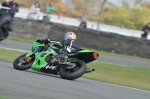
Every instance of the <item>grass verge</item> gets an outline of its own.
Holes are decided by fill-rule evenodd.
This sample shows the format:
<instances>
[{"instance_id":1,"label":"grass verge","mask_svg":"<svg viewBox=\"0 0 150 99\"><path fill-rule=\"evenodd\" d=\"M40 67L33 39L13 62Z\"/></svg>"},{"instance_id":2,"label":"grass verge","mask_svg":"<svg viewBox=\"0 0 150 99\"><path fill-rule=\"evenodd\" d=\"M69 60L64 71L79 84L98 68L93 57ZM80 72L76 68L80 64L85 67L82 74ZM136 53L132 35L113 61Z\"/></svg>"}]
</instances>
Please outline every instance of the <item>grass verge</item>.
<instances>
[{"instance_id":1,"label":"grass verge","mask_svg":"<svg viewBox=\"0 0 150 99\"><path fill-rule=\"evenodd\" d=\"M112 65L104 63L97 62L93 62L93 63L88 64L88 67L91 67L96 69L97 70L92 73L83 75L85 76L82 76L89 79L96 80L106 82L112 83L120 85L132 87L150 91L150 85L149 87L150 81L150 68L134 67L122 66L116 65ZM2 60L8 62L12 62L19 56L23 54L24 54L24 52L14 51L10 50L0 49L0 60Z\"/></svg>"},{"instance_id":2,"label":"grass verge","mask_svg":"<svg viewBox=\"0 0 150 99\"><path fill-rule=\"evenodd\" d=\"M0 49L0 60L2 60L8 62L12 62L19 56L25 53L23 52L15 51L3 49Z\"/></svg>"},{"instance_id":3,"label":"grass verge","mask_svg":"<svg viewBox=\"0 0 150 99\"><path fill-rule=\"evenodd\" d=\"M0 99L10 99L8 98L0 97Z\"/></svg>"},{"instance_id":4,"label":"grass verge","mask_svg":"<svg viewBox=\"0 0 150 99\"><path fill-rule=\"evenodd\" d=\"M150 59L142 58L139 57L126 55L114 53L112 52L98 51L99 50L89 49L99 53L100 54L112 56L120 57L124 58L128 58L133 59L146 61L150 62ZM19 36L20 37L14 36L10 35L12 36L10 36L6 39L14 40L18 41L25 42L33 43L36 39L34 38L30 38ZM87 47L87 49L88 49L88 48Z\"/></svg>"},{"instance_id":5,"label":"grass verge","mask_svg":"<svg viewBox=\"0 0 150 99\"><path fill-rule=\"evenodd\" d=\"M83 76L86 78L96 80L107 82L120 85L132 87L150 91L150 75L149 77L150 73L150 68L134 67L122 66L116 65L112 65L104 63L97 62L93 62L93 63L88 64L88 68L89 67L95 68L96 71L92 72L94 73L86 74Z\"/></svg>"}]
</instances>

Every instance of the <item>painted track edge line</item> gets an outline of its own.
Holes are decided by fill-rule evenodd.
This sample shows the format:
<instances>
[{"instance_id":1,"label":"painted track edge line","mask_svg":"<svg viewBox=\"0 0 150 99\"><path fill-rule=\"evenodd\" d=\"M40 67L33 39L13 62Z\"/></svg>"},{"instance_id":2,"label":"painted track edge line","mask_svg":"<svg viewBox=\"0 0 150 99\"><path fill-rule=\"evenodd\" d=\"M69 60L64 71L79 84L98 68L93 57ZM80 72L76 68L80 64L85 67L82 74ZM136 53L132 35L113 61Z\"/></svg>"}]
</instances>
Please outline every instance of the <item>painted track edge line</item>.
<instances>
[{"instance_id":1,"label":"painted track edge line","mask_svg":"<svg viewBox=\"0 0 150 99\"><path fill-rule=\"evenodd\" d=\"M113 65L125 66L129 66L128 65L116 64L107 62L97 61L93 61L95 62L99 62L108 64Z\"/></svg>"},{"instance_id":2,"label":"painted track edge line","mask_svg":"<svg viewBox=\"0 0 150 99\"><path fill-rule=\"evenodd\" d=\"M11 48L5 47L0 47L0 48L10 50L23 52L30 52L28 50L24 50Z\"/></svg>"}]
</instances>

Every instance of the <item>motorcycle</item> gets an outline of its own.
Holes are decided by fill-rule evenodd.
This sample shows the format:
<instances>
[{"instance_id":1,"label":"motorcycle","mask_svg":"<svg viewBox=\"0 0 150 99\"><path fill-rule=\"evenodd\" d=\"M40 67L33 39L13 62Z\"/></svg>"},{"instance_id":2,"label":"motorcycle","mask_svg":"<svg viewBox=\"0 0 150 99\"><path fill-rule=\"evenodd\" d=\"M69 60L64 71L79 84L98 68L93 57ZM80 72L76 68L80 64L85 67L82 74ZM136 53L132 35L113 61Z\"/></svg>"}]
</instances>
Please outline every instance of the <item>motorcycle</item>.
<instances>
[{"instance_id":1,"label":"motorcycle","mask_svg":"<svg viewBox=\"0 0 150 99\"><path fill-rule=\"evenodd\" d=\"M3 34L0 34L0 41L1 41L7 38L9 35L7 27L3 27L1 30ZM11 29L10 31L12 31Z\"/></svg>"},{"instance_id":2,"label":"motorcycle","mask_svg":"<svg viewBox=\"0 0 150 99\"><path fill-rule=\"evenodd\" d=\"M29 52L26 54L20 56L14 60L13 65L15 69L20 70L26 70L31 68L31 69L35 71L47 73L56 75L60 75L61 78L69 80L73 80L78 78L82 76L83 74L91 72L95 70L91 68L87 68L86 64L91 62L95 60L99 57L98 53L85 49L76 49L72 51L67 48L68 53L66 58L61 59L60 54L60 50L61 50L57 45L51 44L48 48L47 50L38 53L34 53L33 50Z\"/></svg>"}]
</instances>

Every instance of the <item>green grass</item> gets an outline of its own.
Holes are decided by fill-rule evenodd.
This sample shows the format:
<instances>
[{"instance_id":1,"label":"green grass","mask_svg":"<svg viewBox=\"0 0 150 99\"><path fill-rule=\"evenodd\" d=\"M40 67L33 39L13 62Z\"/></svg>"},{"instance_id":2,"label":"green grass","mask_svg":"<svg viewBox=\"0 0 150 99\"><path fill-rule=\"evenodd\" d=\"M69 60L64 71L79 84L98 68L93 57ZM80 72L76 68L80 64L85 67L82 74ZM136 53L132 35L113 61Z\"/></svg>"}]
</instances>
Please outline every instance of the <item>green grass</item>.
<instances>
[{"instance_id":1,"label":"green grass","mask_svg":"<svg viewBox=\"0 0 150 99\"><path fill-rule=\"evenodd\" d=\"M3 49L0 49L0 60L2 60L8 62L12 62L19 56L25 53L23 52L15 51Z\"/></svg>"},{"instance_id":2,"label":"green grass","mask_svg":"<svg viewBox=\"0 0 150 99\"><path fill-rule=\"evenodd\" d=\"M98 51L99 50L89 49L99 53L100 54L112 56L120 57L124 58L128 58L133 59L146 61L150 62L150 59L142 58L134 56L125 55L121 54L117 54L112 52ZM34 38L30 38L19 36L20 37L12 36L13 35L10 36L6 39L14 40L18 41L25 42L33 43L36 39ZM88 48L87 47L87 49L88 49Z\"/></svg>"},{"instance_id":3,"label":"green grass","mask_svg":"<svg viewBox=\"0 0 150 99\"><path fill-rule=\"evenodd\" d=\"M122 66L116 65L112 65L104 63L97 62L93 62L93 63L88 64L88 67L91 67L96 69L97 70L91 73L87 74L84 75L85 79L86 78L100 81L107 82L120 85L132 87L141 89L148 90L150 91L150 68L134 67ZM25 53L22 52L14 51L11 50L1 49L0 50L0 60L2 60L8 62L12 62L19 56Z\"/></svg>"},{"instance_id":4,"label":"green grass","mask_svg":"<svg viewBox=\"0 0 150 99\"><path fill-rule=\"evenodd\" d=\"M100 81L107 82L120 85L132 87L150 91L150 68L135 67L131 67L115 65L106 64L106 63L95 62L93 63L88 64L88 68L89 67L95 68L96 71L92 72L94 73L86 74L83 76L86 78Z\"/></svg>"},{"instance_id":5,"label":"green grass","mask_svg":"<svg viewBox=\"0 0 150 99\"><path fill-rule=\"evenodd\" d=\"M10 99L8 98L0 97L0 99Z\"/></svg>"}]
</instances>

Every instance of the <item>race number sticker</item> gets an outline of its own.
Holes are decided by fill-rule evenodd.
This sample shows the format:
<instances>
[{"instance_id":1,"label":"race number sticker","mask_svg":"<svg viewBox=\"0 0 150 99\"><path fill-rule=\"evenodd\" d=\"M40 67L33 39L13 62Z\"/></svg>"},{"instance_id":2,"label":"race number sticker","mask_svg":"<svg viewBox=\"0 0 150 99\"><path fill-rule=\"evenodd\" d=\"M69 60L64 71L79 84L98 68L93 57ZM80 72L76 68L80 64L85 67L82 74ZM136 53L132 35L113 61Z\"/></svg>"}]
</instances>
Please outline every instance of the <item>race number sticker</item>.
<instances>
[{"instance_id":1,"label":"race number sticker","mask_svg":"<svg viewBox=\"0 0 150 99\"><path fill-rule=\"evenodd\" d=\"M97 53L93 53L94 60L95 59L97 59L98 58L98 54Z\"/></svg>"}]
</instances>

